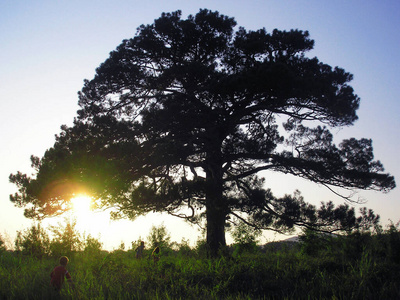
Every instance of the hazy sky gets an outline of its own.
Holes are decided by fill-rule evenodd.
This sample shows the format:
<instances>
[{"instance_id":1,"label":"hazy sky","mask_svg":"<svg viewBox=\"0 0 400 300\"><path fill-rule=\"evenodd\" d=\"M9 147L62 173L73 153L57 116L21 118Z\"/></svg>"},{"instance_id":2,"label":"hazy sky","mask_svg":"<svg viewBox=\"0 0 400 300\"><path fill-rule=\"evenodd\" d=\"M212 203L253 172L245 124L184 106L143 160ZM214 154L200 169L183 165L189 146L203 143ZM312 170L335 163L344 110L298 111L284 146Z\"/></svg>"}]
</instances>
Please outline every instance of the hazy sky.
<instances>
[{"instance_id":1,"label":"hazy sky","mask_svg":"<svg viewBox=\"0 0 400 300\"><path fill-rule=\"evenodd\" d=\"M270 32L275 28L288 30L295 29L308 30L315 41L315 48L309 54L332 66L340 66L355 76L351 84L362 100L358 113L359 119L354 126L332 130L337 136L337 142L344 138L372 138L375 156L384 164L386 170L400 180L399 144L400 46L400 2L396 0L375 1L365 0L344 0L276 1L260 0L164 1L160 0L134 1L120 0L106 1L92 0L38 1L2 0L0 4L0 140L0 234L7 236L13 241L17 230L28 228L32 222L23 217L23 209L13 207L8 196L16 191L16 187L8 182L8 174L20 171L31 174L29 155L41 156L54 144L54 135L59 133L61 124L70 125L76 115L77 105L77 93L83 85L83 78L92 79L95 70L123 40L134 36L139 25L151 23L163 13L181 9L184 17L197 13L200 8L212 9L236 19L238 25L254 31L264 27ZM196 240L199 233L178 220L158 216L142 218L135 222L109 223L106 219L101 228L101 239L107 249L111 249L123 241L127 244L141 236L146 237L151 224L160 225L163 219L174 240L180 241L182 237ZM337 204L344 202L323 187L286 176L266 173L267 183L277 196L299 189L307 201L317 204L321 201L333 200ZM390 219L396 222L400 220L400 192L397 188L388 194L361 191L358 195L368 201L365 205L380 215L384 225ZM100 226L85 229L94 234ZM273 235L267 235L268 239L274 239Z\"/></svg>"}]
</instances>

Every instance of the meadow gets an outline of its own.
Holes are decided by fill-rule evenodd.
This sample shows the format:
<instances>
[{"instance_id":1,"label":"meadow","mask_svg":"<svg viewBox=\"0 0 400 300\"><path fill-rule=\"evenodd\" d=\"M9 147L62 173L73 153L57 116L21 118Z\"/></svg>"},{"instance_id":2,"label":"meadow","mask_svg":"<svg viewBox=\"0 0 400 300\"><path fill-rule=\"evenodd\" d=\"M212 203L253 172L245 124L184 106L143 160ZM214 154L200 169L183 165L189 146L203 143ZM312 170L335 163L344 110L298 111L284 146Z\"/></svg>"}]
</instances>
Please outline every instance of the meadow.
<instances>
[{"instance_id":1,"label":"meadow","mask_svg":"<svg viewBox=\"0 0 400 300\"><path fill-rule=\"evenodd\" d=\"M136 259L134 249L120 249L110 252L102 251L98 246L68 253L70 261L67 267L74 280L73 285L66 284L59 295L50 288L50 272L58 263L58 256L50 254L40 256L20 251L1 251L0 262L0 299L248 299L400 299L400 231L393 226L386 231L378 234L360 233L338 237L322 236L311 233L305 234L299 243L271 243L261 246L251 243L240 243L232 245L217 258L207 258L205 242L200 242L192 249L186 244L176 244L172 247L164 246L161 252L161 259L155 263L151 258L151 249L146 249L142 259Z\"/></svg>"}]
</instances>

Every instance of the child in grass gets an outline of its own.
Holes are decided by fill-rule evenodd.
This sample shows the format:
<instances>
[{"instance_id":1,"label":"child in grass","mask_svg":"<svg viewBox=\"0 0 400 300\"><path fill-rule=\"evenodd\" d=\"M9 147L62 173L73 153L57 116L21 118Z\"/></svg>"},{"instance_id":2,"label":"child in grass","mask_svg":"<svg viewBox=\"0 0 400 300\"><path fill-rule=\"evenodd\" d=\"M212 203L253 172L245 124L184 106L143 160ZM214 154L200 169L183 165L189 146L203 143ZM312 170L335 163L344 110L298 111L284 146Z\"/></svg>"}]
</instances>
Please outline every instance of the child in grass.
<instances>
[{"instance_id":1,"label":"child in grass","mask_svg":"<svg viewBox=\"0 0 400 300\"><path fill-rule=\"evenodd\" d=\"M67 265L69 260L66 256L62 256L59 261L60 265L55 267L51 273L50 275L51 277L51 286L55 288L55 290L60 291L62 287L64 280L65 276L66 277L68 282L72 284L72 279L70 274L69 273L66 268Z\"/></svg>"},{"instance_id":2,"label":"child in grass","mask_svg":"<svg viewBox=\"0 0 400 300\"><path fill-rule=\"evenodd\" d=\"M155 246L157 247L153 250L152 254L153 260L155 264L160 260L160 255L161 255L160 251L160 247L159 246Z\"/></svg>"},{"instance_id":3,"label":"child in grass","mask_svg":"<svg viewBox=\"0 0 400 300\"><path fill-rule=\"evenodd\" d=\"M143 251L145 246L144 247L144 243L142 240L140 244L136 249L136 257L137 259L141 259L143 255Z\"/></svg>"}]
</instances>

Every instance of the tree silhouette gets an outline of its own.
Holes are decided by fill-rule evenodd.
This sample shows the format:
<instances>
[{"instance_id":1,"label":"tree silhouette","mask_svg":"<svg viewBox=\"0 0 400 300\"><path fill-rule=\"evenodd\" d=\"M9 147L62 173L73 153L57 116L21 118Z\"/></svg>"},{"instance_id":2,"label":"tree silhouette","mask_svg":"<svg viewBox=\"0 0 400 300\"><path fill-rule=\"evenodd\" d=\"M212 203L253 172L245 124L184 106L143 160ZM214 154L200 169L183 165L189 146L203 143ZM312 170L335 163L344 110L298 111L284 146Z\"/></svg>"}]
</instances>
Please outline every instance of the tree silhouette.
<instances>
[{"instance_id":1,"label":"tree silhouette","mask_svg":"<svg viewBox=\"0 0 400 300\"><path fill-rule=\"evenodd\" d=\"M17 236L15 240L15 249L25 255L29 255L38 258L42 258L48 256L50 253L50 241L49 237L47 233L40 223L36 223L38 224L33 224L30 228L23 231L17 231Z\"/></svg>"},{"instance_id":2,"label":"tree silhouette","mask_svg":"<svg viewBox=\"0 0 400 300\"><path fill-rule=\"evenodd\" d=\"M60 256L65 255L71 255L72 252L82 250L84 245L84 241L76 228L77 223L76 219L69 219L65 218L63 222L56 225L58 226L50 226L50 229L54 237L51 243L50 247L52 254Z\"/></svg>"},{"instance_id":3,"label":"tree silhouette","mask_svg":"<svg viewBox=\"0 0 400 300\"><path fill-rule=\"evenodd\" d=\"M152 226L149 233L147 237L147 242L149 246L149 247L152 251L157 246L164 250L164 249L172 247L171 246L171 238L166 226L163 224L159 225L161 226Z\"/></svg>"},{"instance_id":4,"label":"tree silhouette","mask_svg":"<svg viewBox=\"0 0 400 300\"><path fill-rule=\"evenodd\" d=\"M296 30L282 31L276 29L269 33L264 29L248 31L241 27L234 31L237 22L232 18L207 10L201 10L195 15L182 20L180 11L162 14L153 24L140 26L135 37L123 41L97 69L93 80L86 80L79 96L80 109L72 127L64 126L53 147L46 152L42 159L32 156L32 165L37 171L35 179L20 173L10 176L10 180L19 186L19 192L10 198L17 205L27 207L25 213L29 217L41 217L62 213L72 194L83 189L102 201L103 205L115 207L114 216L132 218L151 211L164 211L195 223L206 219L207 242L214 255L225 244L225 225L232 215L260 229L286 230L301 225L334 231L339 221L325 223L320 219L316 208L305 203L299 195L275 198L262 178L258 177L259 172L268 170L290 174L327 186L354 189L371 189L387 192L395 187L394 177L384 174L382 163L373 160L372 141L368 139L349 139L336 146L329 128L352 125L357 118L356 112L360 100L348 84L353 76L338 67L333 67L305 55L314 45L307 31Z\"/></svg>"}]
</instances>

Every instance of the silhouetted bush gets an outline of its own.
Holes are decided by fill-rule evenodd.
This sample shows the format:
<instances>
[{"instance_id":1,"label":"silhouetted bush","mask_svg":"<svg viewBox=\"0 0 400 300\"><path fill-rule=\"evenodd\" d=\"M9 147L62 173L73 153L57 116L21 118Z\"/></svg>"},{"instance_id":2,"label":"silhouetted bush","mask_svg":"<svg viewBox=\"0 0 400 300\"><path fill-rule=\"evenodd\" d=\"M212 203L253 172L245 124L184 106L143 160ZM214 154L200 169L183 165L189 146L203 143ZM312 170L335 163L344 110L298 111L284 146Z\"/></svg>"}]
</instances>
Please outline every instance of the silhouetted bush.
<instances>
[{"instance_id":1,"label":"silhouetted bush","mask_svg":"<svg viewBox=\"0 0 400 300\"><path fill-rule=\"evenodd\" d=\"M49 237L47 233L43 228L40 223L32 225L32 227L23 231L17 231L17 236L15 242L15 247L16 251L20 252L25 255L29 255L36 258L42 258L48 256L50 253L50 241Z\"/></svg>"}]
</instances>

